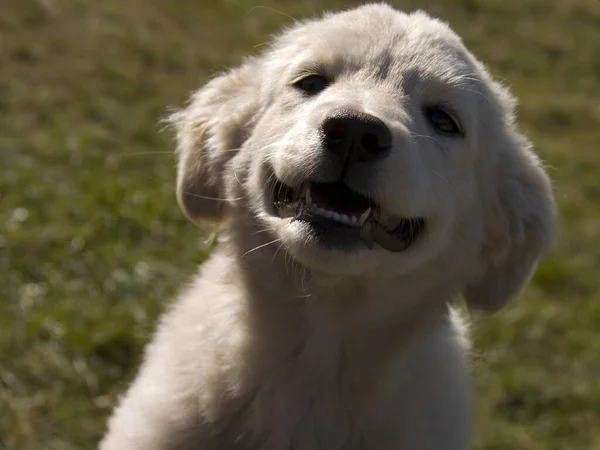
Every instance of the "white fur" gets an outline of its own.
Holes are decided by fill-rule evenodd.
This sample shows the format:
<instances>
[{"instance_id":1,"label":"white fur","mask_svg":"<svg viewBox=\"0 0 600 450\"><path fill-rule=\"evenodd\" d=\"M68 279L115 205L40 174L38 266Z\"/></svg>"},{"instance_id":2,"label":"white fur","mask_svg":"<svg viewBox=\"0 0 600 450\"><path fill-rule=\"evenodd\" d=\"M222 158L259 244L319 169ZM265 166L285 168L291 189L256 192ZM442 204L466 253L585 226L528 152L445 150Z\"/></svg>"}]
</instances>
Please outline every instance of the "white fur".
<instances>
[{"instance_id":1,"label":"white fur","mask_svg":"<svg viewBox=\"0 0 600 450\"><path fill-rule=\"evenodd\" d=\"M515 130L513 97L494 81L447 25L420 12L406 15L379 3L296 25L277 38L268 52L213 80L195 94L189 106L173 116L179 143L178 198L186 215L197 224L216 223L224 228L218 248L163 319L146 355L141 371L112 418L101 450L328 449L463 450L469 447L471 417L465 324L447 304L462 293L470 309L496 310L517 294L527 282L552 239L554 207L549 180L526 139ZM359 245L352 251L334 250L312 241L301 224L274 215L269 206L268 179L274 176L292 187L336 172L336 162L323 163L324 153L318 134L319 125L330 110L343 107L363 111L381 119L392 132L393 148L388 157L369 165L353 165L347 172L346 184L374 199L391 216L426 218L426 231L411 247L400 253ZM443 102L459 116L464 136L447 136L434 131L422 113L423 106ZM301 71L319 63L333 81L323 92L308 98L291 85Z\"/></svg>"}]
</instances>

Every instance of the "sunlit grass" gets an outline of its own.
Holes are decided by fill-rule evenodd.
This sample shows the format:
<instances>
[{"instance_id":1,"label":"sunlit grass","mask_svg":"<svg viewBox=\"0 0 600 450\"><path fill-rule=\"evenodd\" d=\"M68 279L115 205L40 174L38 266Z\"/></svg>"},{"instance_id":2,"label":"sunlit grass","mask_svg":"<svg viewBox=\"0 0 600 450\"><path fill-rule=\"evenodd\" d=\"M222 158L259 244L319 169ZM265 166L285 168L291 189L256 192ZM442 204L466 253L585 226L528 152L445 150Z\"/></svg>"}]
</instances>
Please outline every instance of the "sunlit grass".
<instances>
[{"instance_id":1,"label":"sunlit grass","mask_svg":"<svg viewBox=\"0 0 600 450\"><path fill-rule=\"evenodd\" d=\"M207 254L202 235L184 220L173 197L174 165L172 135L162 131L159 122L169 106L183 104L188 94L209 76L261 49L269 34L292 20L357 2L282 1L120 0L7 0L0 3L0 327L0 449L92 449L103 432L107 414L132 375L159 313ZM474 371L479 404L478 449L600 449L600 279L600 51L600 3L596 0L463 0L454 2L405 0L397 3L407 9L423 8L449 21L472 49L520 98L521 124L550 168L561 209L560 238L551 257L542 265L532 285L518 302L494 317L477 320L473 328L476 344Z\"/></svg>"}]
</instances>

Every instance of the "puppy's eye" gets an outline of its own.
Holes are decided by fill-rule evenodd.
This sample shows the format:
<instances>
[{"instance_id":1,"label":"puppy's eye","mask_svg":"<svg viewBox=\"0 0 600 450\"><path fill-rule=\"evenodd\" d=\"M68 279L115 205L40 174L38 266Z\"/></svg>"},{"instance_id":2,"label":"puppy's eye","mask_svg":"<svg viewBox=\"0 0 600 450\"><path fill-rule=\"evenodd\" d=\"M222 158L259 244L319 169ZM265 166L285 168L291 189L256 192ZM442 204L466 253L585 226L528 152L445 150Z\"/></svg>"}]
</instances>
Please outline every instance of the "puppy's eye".
<instances>
[{"instance_id":1,"label":"puppy's eye","mask_svg":"<svg viewBox=\"0 0 600 450\"><path fill-rule=\"evenodd\" d=\"M437 107L435 108L430 108L426 109L425 113L432 126L443 133L455 135L461 135L462 132L456 121L453 119L451 115L442 109Z\"/></svg>"},{"instance_id":2,"label":"puppy's eye","mask_svg":"<svg viewBox=\"0 0 600 450\"><path fill-rule=\"evenodd\" d=\"M294 83L294 86L310 95L316 94L322 91L329 85L329 81L325 77L318 75L310 75L301 79Z\"/></svg>"}]
</instances>

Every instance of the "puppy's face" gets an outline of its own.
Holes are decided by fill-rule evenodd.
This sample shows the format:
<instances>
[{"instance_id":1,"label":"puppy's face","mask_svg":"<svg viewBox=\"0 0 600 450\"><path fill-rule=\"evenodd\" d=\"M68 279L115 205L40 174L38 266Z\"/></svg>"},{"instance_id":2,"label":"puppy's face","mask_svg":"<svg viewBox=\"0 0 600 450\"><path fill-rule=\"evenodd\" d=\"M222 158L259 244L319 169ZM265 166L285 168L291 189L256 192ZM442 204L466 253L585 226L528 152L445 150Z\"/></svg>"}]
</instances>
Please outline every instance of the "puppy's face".
<instances>
[{"instance_id":1,"label":"puppy's face","mask_svg":"<svg viewBox=\"0 0 600 450\"><path fill-rule=\"evenodd\" d=\"M457 37L444 26L422 15L410 16L390 13L386 8L354 11L297 29L280 40L268 59L262 77L261 96L270 100L246 147L253 160L248 188L256 215L281 238L283 243L300 262L310 267L343 273L386 273L404 271L444 254L457 245L469 245L456 240L479 240L481 227L475 179L480 91L475 69Z\"/></svg>"},{"instance_id":2,"label":"puppy's face","mask_svg":"<svg viewBox=\"0 0 600 450\"><path fill-rule=\"evenodd\" d=\"M269 51L241 68L209 83L187 110L176 116L180 133L180 201L192 219L221 218L228 208L242 208L265 232L264 241L277 239L297 261L315 271L376 277L403 274L443 260L472 272L478 266L477 280L486 278L486 266L502 265L515 245L521 249L517 259L525 264L518 286L525 280L550 237L553 206L547 178L524 138L513 129L512 98L496 84L446 25L421 13L401 14L384 5L371 5L297 26L280 37ZM232 198L224 205L208 198ZM465 280L465 290L479 283ZM523 241L531 238L532 250Z\"/></svg>"}]
</instances>

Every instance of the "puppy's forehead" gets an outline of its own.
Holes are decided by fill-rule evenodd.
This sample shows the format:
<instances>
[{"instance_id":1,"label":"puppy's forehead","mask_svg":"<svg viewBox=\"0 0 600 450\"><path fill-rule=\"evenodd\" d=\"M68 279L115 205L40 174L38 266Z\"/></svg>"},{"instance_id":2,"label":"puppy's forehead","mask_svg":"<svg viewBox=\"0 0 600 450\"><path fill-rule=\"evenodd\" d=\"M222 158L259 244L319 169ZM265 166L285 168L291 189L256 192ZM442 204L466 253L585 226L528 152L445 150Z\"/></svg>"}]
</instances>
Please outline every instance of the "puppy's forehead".
<instances>
[{"instance_id":1,"label":"puppy's forehead","mask_svg":"<svg viewBox=\"0 0 600 450\"><path fill-rule=\"evenodd\" d=\"M473 70L469 55L460 38L444 23L421 12L407 14L397 11L386 5L379 4L366 6L342 13L329 15L321 20L303 24L289 31L281 37L276 45L276 50L286 55L286 71L296 71L315 64L321 66L332 76L348 73L364 72L381 78L394 77L409 73L422 76L435 75L439 77L451 79L461 75L472 74Z\"/></svg>"}]
</instances>

